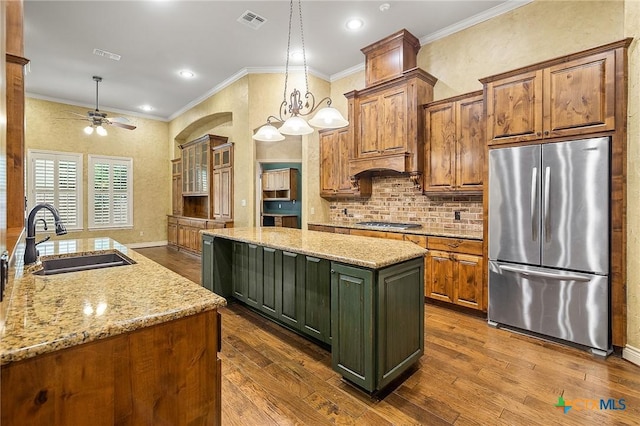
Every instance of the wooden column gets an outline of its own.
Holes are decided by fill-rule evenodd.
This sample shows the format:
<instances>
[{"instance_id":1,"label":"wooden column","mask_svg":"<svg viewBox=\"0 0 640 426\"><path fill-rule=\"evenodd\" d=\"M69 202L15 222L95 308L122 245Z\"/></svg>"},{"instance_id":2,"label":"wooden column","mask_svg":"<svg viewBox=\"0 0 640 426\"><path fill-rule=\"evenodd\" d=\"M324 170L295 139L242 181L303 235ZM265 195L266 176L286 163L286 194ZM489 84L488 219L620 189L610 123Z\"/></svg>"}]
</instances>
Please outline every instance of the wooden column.
<instances>
[{"instance_id":1,"label":"wooden column","mask_svg":"<svg viewBox=\"0 0 640 426\"><path fill-rule=\"evenodd\" d=\"M7 249L12 250L24 227L25 205L25 163L26 159L24 147L25 121L24 67L29 62L24 57L23 16L23 5L22 0L4 2L6 9L6 114L7 119L6 130L6 183L7 187L6 200Z\"/></svg>"}]
</instances>

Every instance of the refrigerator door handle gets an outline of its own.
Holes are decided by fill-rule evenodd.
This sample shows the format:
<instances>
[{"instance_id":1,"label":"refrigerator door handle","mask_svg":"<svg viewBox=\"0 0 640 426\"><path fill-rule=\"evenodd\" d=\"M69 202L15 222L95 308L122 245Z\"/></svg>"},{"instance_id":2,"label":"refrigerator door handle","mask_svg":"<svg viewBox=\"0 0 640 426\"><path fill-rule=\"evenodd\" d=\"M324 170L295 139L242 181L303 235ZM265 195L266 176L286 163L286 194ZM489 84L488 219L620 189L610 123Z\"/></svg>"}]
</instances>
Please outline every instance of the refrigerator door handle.
<instances>
[{"instance_id":1,"label":"refrigerator door handle","mask_svg":"<svg viewBox=\"0 0 640 426\"><path fill-rule=\"evenodd\" d=\"M531 199L530 206L531 224L532 240L535 241L537 240L537 228L535 218L536 204L537 196L537 171L538 171L537 167L533 167L532 171L531 184Z\"/></svg>"},{"instance_id":2,"label":"refrigerator door handle","mask_svg":"<svg viewBox=\"0 0 640 426\"><path fill-rule=\"evenodd\" d=\"M508 271L513 272L520 273L524 275L528 275L554 279L559 280L563 280L580 281L587 282L591 280L590 276L585 276L565 273L559 274L540 271L534 271L522 268L512 266L504 265L498 265L498 268L502 271Z\"/></svg>"},{"instance_id":3,"label":"refrigerator door handle","mask_svg":"<svg viewBox=\"0 0 640 426\"><path fill-rule=\"evenodd\" d=\"M544 215L543 217L545 233L545 239L547 242L551 241L551 230L549 214L550 185L550 167L545 167L544 196Z\"/></svg>"}]
</instances>

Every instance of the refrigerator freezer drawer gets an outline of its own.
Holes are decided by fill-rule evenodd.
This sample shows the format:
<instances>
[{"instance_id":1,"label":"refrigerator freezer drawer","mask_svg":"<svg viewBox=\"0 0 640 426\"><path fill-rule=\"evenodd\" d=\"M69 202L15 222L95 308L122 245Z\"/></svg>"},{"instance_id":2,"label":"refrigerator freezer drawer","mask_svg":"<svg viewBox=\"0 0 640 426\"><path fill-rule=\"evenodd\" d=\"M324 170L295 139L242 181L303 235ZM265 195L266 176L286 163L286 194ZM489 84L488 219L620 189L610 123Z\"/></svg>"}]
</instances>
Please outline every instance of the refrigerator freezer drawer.
<instances>
[{"instance_id":1,"label":"refrigerator freezer drawer","mask_svg":"<svg viewBox=\"0 0 640 426\"><path fill-rule=\"evenodd\" d=\"M493 322L522 329L606 351L610 348L610 325L608 276L596 275L490 261L489 266L489 296L488 319Z\"/></svg>"}]
</instances>

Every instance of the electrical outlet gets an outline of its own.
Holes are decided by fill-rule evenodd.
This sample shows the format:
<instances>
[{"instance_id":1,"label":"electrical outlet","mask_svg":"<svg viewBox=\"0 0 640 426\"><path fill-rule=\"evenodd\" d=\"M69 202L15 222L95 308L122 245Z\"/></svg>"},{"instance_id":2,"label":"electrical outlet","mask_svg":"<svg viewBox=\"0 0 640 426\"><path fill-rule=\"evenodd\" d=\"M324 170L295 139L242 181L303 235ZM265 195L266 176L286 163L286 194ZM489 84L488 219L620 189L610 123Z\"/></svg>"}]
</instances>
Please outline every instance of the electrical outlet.
<instances>
[{"instance_id":1,"label":"electrical outlet","mask_svg":"<svg viewBox=\"0 0 640 426\"><path fill-rule=\"evenodd\" d=\"M316 208L312 207L310 209L310 214L313 215L315 214L315 209Z\"/></svg>"},{"instance_id":2,"label":"electrical outlet","mask_svg":"<svg viewBox=\"0 0 640 426\"><path fill-rule=\"evenodd\" d=\"M461 212L459 211L455 211L454 214L454 220L458 221L461 220Z\"/></svg>"},{"instance_id":3,"label":"electrical outlet","mask_svg":"<svg viewBox=\"0 0 640 426\"><path fill-rule=\"evenodd\" d=\"M244 206L242 207L246 206L246 201L247 200L243 199L241 201L241 206Z\"/></svg>"},{"instance_id":4,"label":"electrical outlet","mask_svg":"<svg viewBox=\"0 0 640 426\"><path fill-rule=\"evenodd\" d=\"M281 209L282 208L281 204L278 204L278 208Z\"/></svg>"},{"instance_id":5,"label":"electrical outlet","mask_svg":"<svg viewBox=\"0 0 640 426\"><path fill-rule=\"evenodd\" d=\"M142 231L140 231L139 235L142 236L144 236L144 232Z\"/></svg>"}]
</instances>

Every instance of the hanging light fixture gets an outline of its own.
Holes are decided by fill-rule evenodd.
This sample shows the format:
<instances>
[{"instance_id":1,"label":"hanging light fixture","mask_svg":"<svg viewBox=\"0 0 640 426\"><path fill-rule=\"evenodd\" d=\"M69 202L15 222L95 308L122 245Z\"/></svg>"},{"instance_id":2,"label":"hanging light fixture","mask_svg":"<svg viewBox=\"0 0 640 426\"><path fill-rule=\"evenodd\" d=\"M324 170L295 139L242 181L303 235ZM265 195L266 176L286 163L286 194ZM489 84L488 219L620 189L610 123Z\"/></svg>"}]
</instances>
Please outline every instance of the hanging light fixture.
<instances>
[{"instance_id":1,"label":"hanging light fixture","mask_svg":"<svg viewBox=\"0 0 640 426\"><path fill-rule=\"evenodd\" d=\"M349 123L336 108L331 107L331 97L325 97L316 104L315 97L309 90L308 73L304 43L303 24L302 19L301 0L297 1L299 14L305 84L304 104L300 90L294 89L289 96L289 101L287 101L287 92L293 8L294 1L290 0L290 7L284 89L283 100L280 106L279 117L269 116L266 123L253 135L253 139L261 141L279 141L284 139L284 135L303 135L312 133L314 129L308 124L318 128L338 128L347 126ZM284 123L279 129L272 125L272 121ZM303 117L313 114L318 110L314 117L307 122ZM326 106L322 108L319 106L326 102Z\"/></svg>"}]
</instances>

